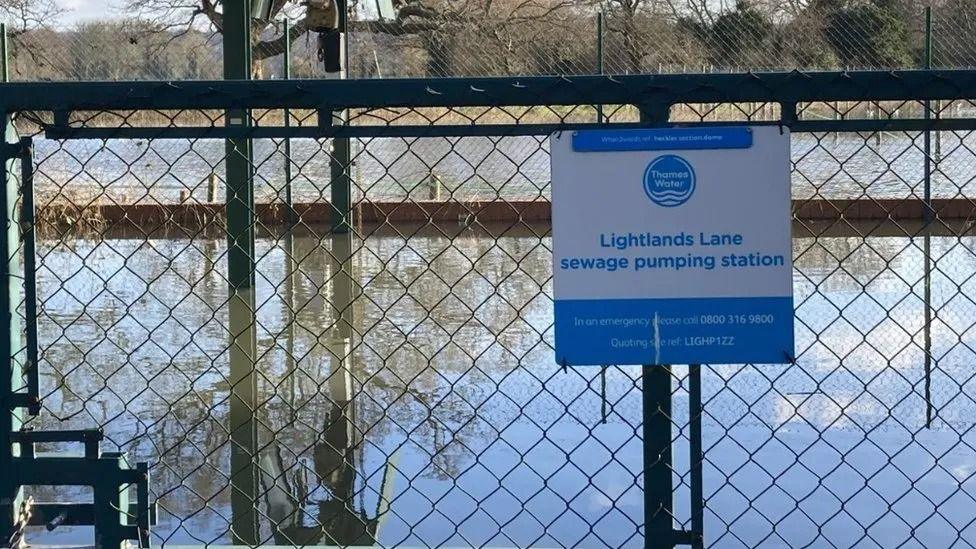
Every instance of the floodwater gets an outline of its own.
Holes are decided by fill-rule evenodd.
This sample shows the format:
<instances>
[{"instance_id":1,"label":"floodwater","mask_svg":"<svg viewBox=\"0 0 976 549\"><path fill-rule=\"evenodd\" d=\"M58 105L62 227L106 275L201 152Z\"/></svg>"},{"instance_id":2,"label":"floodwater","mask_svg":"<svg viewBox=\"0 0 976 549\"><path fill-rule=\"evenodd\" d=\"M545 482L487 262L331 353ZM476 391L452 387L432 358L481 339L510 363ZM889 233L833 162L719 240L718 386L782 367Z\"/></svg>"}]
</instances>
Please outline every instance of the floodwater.
<instances>
[{"instance_id":1,"label":"floodwater","mask_svg":"<svg viewBox=\"0 0 976 549\"><path fill-rule=\"evenodd\" d=\"M352 175L356 197L377 201L430 198L432 181L438 180L443 196L461 200L516 200L549 199L549 161L547 137L399 138L354 139ZM216 197L224 197L222 181L224 146L221 140L82 140L63 142L37 139L35 153L38 191L45 196L63 189L64 195L74 200L87 199L125 203L174 203L186 198L207 201L209 175L217 174ZM793 198L899 198L909 194L922 195L923 138L918 133L885 133L878 138L867 134L797 134L792 137ZM970 133L934 132L933 137L934 172L932 178L932 196L938 198L976 195L973 169L976 164L976 136ZM297 138L291 142L294 199L299 202L329 199L329 142ZM284 144L268 140L255 141L256 198L257 202L284 201Z\"/></svg>"},{"instance_id":2,"label":"floodwater","mask_svg":"<svg viewBox=\"0 0 976 549\"><path fill-rule=\"evenodd\" d=\"M257 241L258 272L254 294L256 376L242 378L232 365L230 337L250 311L227 294L225 240L216 232L148 239L115 235L42 239L37 247L43 415L33 425L46 428L105 428L107 449L117 448L151 464L152 490L160 508L153 543L227 544L250 539L276 543L435 546L641 547L642 543L641 378L639 368L561 368L553 362L550 241L547 226L505 231L498 239L480 229L430 227L362 231L367 237L322 236L324 229L302 229L291 237L264 235ZM796 365L719 366L703 368L705 541L713 546L949 546L958 539L976 540L971 524L976 450L973 362L976 342L976 237L931 237L932 354L931 403L935 421L926 429L923 237L807 237L798 232L794 241L797 357ZM677 525L688 527L687 368L674 367L675 509ZM89 528L33 529L34 543L77 543L91 538ZM37 489L38 500L78 494ZM254 391L231 394L231 388L253 383ZM257 513L249 513L248 493L257 500Z\"/></svg>"}]
</instances>

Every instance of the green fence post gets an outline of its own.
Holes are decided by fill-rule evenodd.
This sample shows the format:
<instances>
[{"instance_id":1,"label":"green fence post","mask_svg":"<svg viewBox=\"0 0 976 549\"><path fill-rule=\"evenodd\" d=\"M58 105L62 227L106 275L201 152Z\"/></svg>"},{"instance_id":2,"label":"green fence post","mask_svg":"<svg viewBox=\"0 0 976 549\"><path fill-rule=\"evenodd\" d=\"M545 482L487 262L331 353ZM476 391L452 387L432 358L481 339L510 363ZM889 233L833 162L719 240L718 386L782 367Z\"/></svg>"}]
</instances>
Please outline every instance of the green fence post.
<instances>
[{"instance_id":1,"label":"green fence post","mask_svg":"<svg viewBox=\"0 0 976 549\"><path fill-rule=\"evenodd\" d=\"M23 274L17 251L21 235L18 210L19 182L17 166L22 161L17 133L10 114L0 107L0 116L4 129L0 145L0 213L3 219L3 227L0 233L0 274L5 282L0 293L0 373L0 461L0 546L6 544L15 532L23 499L21 481L11 460L21 455L20 445L14 450L12 434L21 428L23 418L22 403L17 403L14 392L24 390L23 365L13 357L23 348L21 322L15 313L21 295ZM0 42L4 42L5 28L0 33ZM6 82L6 62L1 75Z\"/></svg>"},{"instance_id":2,"label":"green fence post","mask_svg":"<svg viewBox=\"0 0 976 549\"><path fill-rule=\"evenodd\" d=\"M672 380L670 364L642 365L642 426L644 481L644 549L672 548L676 544L673 522L672 434ZM649 126L666 123L669 117L669 106L664 104L639 105L641 122Z\"/></svg>"},{"instance_id":3,"label":"green fence post","mask_svg":"<svg viewBox=\"0 0 976 549\"><path fill-rule=\"evenodd\" d=\"M298 219L294 207L292 190L293 178L291 154L291 139L286 137L283 144L284 150L284 163L286 218L285 249L286 253L287 274L285 282L285 292L287 297L289 321L285 336L286 340L286 377L288 384L290 400L293 410L296 405L297 377L295 356L296 314L295 302L296 280L298 273L298 263L295 256L295 237L294 230ZM291 26L290 20L286 17L284 21L284 31L285 39L283 63L283 77L288 81L291 77L291 42L290 38ZM290 109L285 108L284 113L284 127L291 127Z\"/></svg>"},{"instance_id":4,"label":"green fence post","mask_svg":"<svg viewBox=\"0 0 976 549\"><path fill-rule=\"evenodd\" d=\"M596 74L600 75L604 75L604 15L602 10L597 13L596 24L596 31L597 35L596 46ZM603 104L597 106L597 122L600 123L604 122Z\"/></svg>"},{"instance_id":5,"label":"green fence post","mask_svg":"<svg viewBox=\"0 0 976 549\"><path fill-rule=\"evenodd\" d=\"M297 222L293 201L292 187L293 181L291 153L291 142L290 138L286 137L283 144L284 152L285 199L287 209L286 220L290 228ZM284 21L284 34L286 38L284 46L283 71L285 80L291 79L291 42L290 38L291 26L290 20L287 17ZM290 127L291 123L291 119L290 109L284 109L284 127Z\"/></svg>"},{"instance_id":6,"label":"green fence post","mask_svg":"<svg viewBox=\"0 0 976 549\"><path fill-rule=\"evenodd\" d=\"M14 450L11 438L13 432L20 429L22 418L20 410L12 406L12 396L22 380L22 373L18 363L13 360L14 339L20 330L14 326L11 294L17 290L9 261L16 260L9 253L11 239L16 237L16 224L9 222L12 204L16 202L9 199L9 188L16 187L15 170L15 155L9 153L11 145L17 141L16 131L7 113L0 108L0 118L3 122L4 128L0 149L0 193L3 203L1 210L8 221L0 235L0 252L5 256L0 262L0 269L6 282L7 291L0 291L0 334L9 334L9 337L0 335L0 352L3 365L0 369L0 446L0 545L5 545L13 535L23 494L11 462L13 458L19 456L19 450ZM7 29L5 24L0 23L0 82L9 82Z\"/></svg>"},{"instance_id":7,"label":"green fence post","mask_svg":"<svg viewBox=\"0 0 976 549\"><path fill-rule=\"evenodd\" d=\"M689 368L689 422L690 480L692 549L704 549L704 518L702 418L701 368L701 364L691 364Z\"/></svg>"},{"instance_id":8,"label":"green fence post","mask_svg":"<svg viewBox=\"0 0 976 549\"><path fill-rule=\"evenodd\" d=\"M926 428L931 426L933 411L931 396L931 371L932 367L931 348L931 329L932 317L931 294L931 225L934 219L934 211L932 206L931 187L931 130L925 129L923 137L923 144L924 212L923 216L924 222L923 248L924 260L923 270L924 284L924 332L923 336L924 368L924 394L926 405ZM927 6L924 11L925 25L925 37L923 69L932 69L932 8ZM931 121L931 104L929 100L924 100L924 120Z\"/></svg>"},{"instance_id":9,"label":"green fence post","mask_svg":"<svg viewBox=\"0 0 976 549\"><path fill-rule=\"evenodd\" d=\"M254 220L253 153L250 136L243 136L225 140L226 190L226 220L228 249L230 398L228 423L230 439L231 531L234 544L256 545L259 538L257 510L258 485L257 450L258 445L256 413L257 395L255 365L256 349L254 283ZM224 78L230 80L250 80L252 69L250 19L250 0L223 2ZM251 127L251 112L245 109L229 109L226 113L226 126L246 129Z\"/></svg>"},{"instance_id":10,"label":"green fence post","mask_svg":"<svg viewBox=\"0 0 976 549\"><path fill-rule=\"evenodd\" d=\"M15 155L11 154L11 146L16 137L8 114L0 108L0 118L4 124L3 139L0 144L0 211L4 217L4 230L0 230L0 253L4 256L0 262L0 274L5 282L4 288L0 293L0 334L9 334L0 336L0 407L0 485L0 546L4 546L14 533L20 506L22 502L22 490L11 460L19 455L19 451L13 449L12 433L20 429L22 418L20 411L14 406L13 394L23 381L18 362L13 360L14 336L20 330L15 328L11 295L16 288L11 263L10 244L15 237L16 225L10 223L11 205L9 189L17 186L14 174Z\"/></svg>"},{"instance_id":11,"label":"green fence post","mask_svg":"<svg viewBox=\"0 0 976 549\"><path fill-rule=\"evenodd\" d=\"M350 139L346 137L334 137L332 141L333 147L330 163L330 197L332 208L330 219L332 232L336 234L342 234L351 231L351 203L352 199L350 165L351 167L351 154ZM345 0L338 0L337 4L339 11L339 30L342 34L340 40L342 45L336 53L339 57L337 64L341 67L339 72L334 74L334 78L345 79L347 68L346 63L346 33L347 5ZM323 114L332 116L332 125L348 125L348 112L344 110Z\"/></svg>"},{"instance_id":12,"label":"green fence post","mask_svg":"<svg viewBox=\"0 0 976 549\"><path fill-rule=\"evenodd\" d=\"M643 411L642 418L644 481L644 523L645 549L656 549L674 546L673 523L673 481L672 477L671 370L670 365L644 365L642 375Z\"/></svg>"},{"instance_id":13,"label":"green fence post","mask_svg":"<svg viewBox=\"0 0 976 549\"><path fill-rule=\"evenodd\" d=\"M5 23L0 23L0 82L9 82L9 68L8 45L7 29Z\"/></svg>"}]
</instances>

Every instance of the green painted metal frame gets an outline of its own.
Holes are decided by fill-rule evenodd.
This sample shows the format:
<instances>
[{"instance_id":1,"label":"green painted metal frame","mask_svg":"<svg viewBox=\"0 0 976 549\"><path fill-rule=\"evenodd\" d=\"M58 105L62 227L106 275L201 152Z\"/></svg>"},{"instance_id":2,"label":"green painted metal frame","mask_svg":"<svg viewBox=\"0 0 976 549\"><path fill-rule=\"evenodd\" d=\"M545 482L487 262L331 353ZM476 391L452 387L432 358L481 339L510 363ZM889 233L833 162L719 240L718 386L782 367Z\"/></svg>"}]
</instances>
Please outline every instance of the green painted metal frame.
<instances>
[{"instance_id":1,"label":"green painted metal frame","mask_svg":"<svg viewBox=\"0 0 976 549\"><path fill-rule=\"evenodd\" d=\"M0 110L0 118L4 125L3 139L0 143L0 213L4 220L4 230L0 230L0 275L6 284L0 291L0 356L7 357L0 364L0 460L0 545L6 545L9 540L17 536L20 529L18 518L24 502L22 489L14 462L21 456L22 445L14 443L13 433L21 429L24 408L31 402L30 395L24 393L22 385L23 373L20 362L14 358L21 348L21 331L18 317L14 312L14 305L19 298L21 272L15 246L19 239L18 225L15 221L16 195L19 183L16 173L18 147L15 143L17 136L7 113Z\"/></svg>"},{"instance_id":2,"label":"green painted metal frame","mask_svg":"<svg viewBox=\"0 0 976 549\"><path fill-rule=\"evenodd\" d=\"M346 125L333 123L334 113L345 109L370 108L501 106L636 105L664 125L686 125L667 121L666 114L671 106L682 103L768 102L781 105L781 120L761 123L786 125L796 132L968 131L975 127L971 118L936 118L807 120L797 117L797 105L808 102L863 101L932 101L976 98L976 70L946 70L942 71L892 71L603 76L454 79L301 80L186 82L50 83L17 83L2 85L0 107L12 112L23 110L55 111L57 123L47 128L47 137L59 139L82 138L243 138L412 137L537 135L559 131L605 127L598 123L419 125ZM319 124L308 126L254 126L243 116L240 125L170 128L73 128L66 124L70 111L126 109L224 109L235 111L261 108L318 110ZM607 125L621 129L645 126L641 123L616 123Z\"/></svg>"},{"instance_id":3,"label":"green painted metal frame","mask_svg":"<svg viewBox=\"0 0 976 549\"><path fill-rule=\"evenodd\" d=\"M27 318L36 318L36 303L34 275L34 253L33 149L31 138L17 139L13 124L7 123L3 141L0 145L0 207L6 220L7 230L0 232L0 251L7 259L0 262L0 274L8 283L8 289L0 292L0 330L10 336L0 338L0 353L8 358L0 362L0 400L3 406L0 422L0 536L1 546L20 536L27 525L22 519L23 511L33 511L34 504L23 499L23 487L38 485L68 485L93 487L93 503L74 506L59 504L37 504L38 509L63 509L54 520L76 524L84 521L95 526L96 546L109 548L120 547L128 540L137 541L140 547L148 547L151 512L148 463L139 463L131 468L122 454L100 454L99 443L103 437L101 431L35 431L21 429L24 414L37 415L40 411L36 324L29 321L25 331L21 328L16 308L23 288ZM52 442L75 442L83 445L84 455L79 457L46 456L36 454L34 444ZM137 503L131 507L128 498L131 486L135 488ZM23 364L15 357L22 352L26 358ZM23 266L18 261L22 246L24 257ZM74 515L62 514L70 510Z\"/></svg>"},{"instance_id":4,"label":"green painted metal frame","mask_svg":"<svg viewBox=\"0 0 976 549\"><path fill-rule=\"evenodd\" d=\"M611 75L420 79L209 81L163 82L159 81L117 82L10 83L3 86L0 103L8 112L27 110L67 111L113 109L309 109L330 111L361 108L574 105L617 104L666 106L681 103L718 103L751 102L796 103L815 101L872 101L957 99L976 96L976 70L931 70L799 72L662 75Z\"/></svg>"},{"instance_id":5,"label":"green painted metal frame","mask_svg":"<svg viewBox=\"0 0 976 549\"><path fill-rule=\"evenodd\" d=\"M976 119L925 118L888 120L802 120L797 117L798 103L821 101L932 101L976 98L976 71L892 71L743 74L604 76L458 79L244 81L249 75L250 59L229 57L225 66L231 81L209 82L62 83L0 84L0 113L27 110L54 111L59 124L46 128L49 138L179 138L210 137L227 139L227 184L230 289L248 294L253 284L253 165L250 154L251 139L279 137L384 137L545 134L554 131L596 127L624 128L675 125L667 119L671 106L681 103L773 102L781 105L782 118L775 123L800 131L923 131L976 129ZM673 381L669 366L649 365L644 368L645 530L648 545L702 544L703 513L700 440L691 445L692 530L684 531L673 528L673 494L671 397ZM642 114L640 124L501 124L429 126L351 126L333 123L336 112L354 108L583 105L636 105ZM180 128L70 128L66 123L72 110L222 109L228 113L226 127ZM0 451L0 477L7 503L13 486L67 478L47 463L35 467L24 457ZM319 112L319 125L254 127L249 110L258 108L313 109ZM231 419L232 432L252 429L248 375L233 380L241 414ZM247 494L251 483L247 435L234 436L240 459L232 474L235 492ZM348 160L333 180L341 222L333 232L348 231L350 196L340 196L349 183ZM690 366L691 438L701 434L700 366ZM116 456L107 456L112 465L81 465L71 483L85 475L112 470L110 484L132 480L120 465ZM0 379L0 396L8 408L15 402L13 380L21 377L11 361ZM13 220L12 176L4 170L1 209ZM21 333L12 324L10 292L0 292L0 310L11 333ZM252 359L246 325L235 335L244 365ZM0 438L12 450L16 426L5 413ZM235 524L235 539L246 544L254 537L254 524ZM8 254L19 236L8 232L0 235L0 249ZM248 44L246 32L224 36L232 43ZM0 158L6 167L16 151L6 146ZM12 281L13 262L2 262L2 274ZM0 352L12 353L16 343L4 339ZM128 533L123 522L111 535ZM233 8L224 17L244 17ZM12 466L20 467L17 480L11 477ZM31 447L32 442L20 440L18 447Z\"/></svg>"},{"instance_id":6,"label":"green painted metal frame","mask_svg":"<svg viewBox=\"0 0 976 549\"><path fill-rule=\"evenodd\" d=\"M232 514L234 518L230 526L233 540L235 544L256 545L259 540L258 510L259 476L257 471L256 370L256 332L254 288L255 282L255 220L253 142L247 134L253 123L250 106L228 104L224 107L227 128L242 131L237 135L228 135L225 144L226 222L228 245L228 289L230 329L229 351L231 392L228 430L231 441L230 476ZM223 63L225 80L250 81L252 68L250 10L250 0L224 2L223 21Z\"/></svg>"}]
</instances>

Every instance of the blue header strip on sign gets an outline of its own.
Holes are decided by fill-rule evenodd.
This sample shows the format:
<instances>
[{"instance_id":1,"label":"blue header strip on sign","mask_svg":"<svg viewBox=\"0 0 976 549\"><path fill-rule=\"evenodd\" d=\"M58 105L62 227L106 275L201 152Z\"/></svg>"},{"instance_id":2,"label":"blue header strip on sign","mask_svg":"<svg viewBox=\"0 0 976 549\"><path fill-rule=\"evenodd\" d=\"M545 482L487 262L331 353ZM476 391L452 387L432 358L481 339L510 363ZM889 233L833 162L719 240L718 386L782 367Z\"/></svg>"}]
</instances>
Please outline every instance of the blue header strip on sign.
<instances>
[{"instance_id":1,"label":"blue header strip on sign","mask_svg":"<svg viewBox=\"0 0 976 549\"><path fill-rule=\"evenodd\" d=\"M753 142L752 130L747 127L714 127L712 128L675 128L640 130L598 130L573 132L572 141L573 149L578 152L622 151L669 150L741 149L750 148Z\"/></svg>"}]
</instances>

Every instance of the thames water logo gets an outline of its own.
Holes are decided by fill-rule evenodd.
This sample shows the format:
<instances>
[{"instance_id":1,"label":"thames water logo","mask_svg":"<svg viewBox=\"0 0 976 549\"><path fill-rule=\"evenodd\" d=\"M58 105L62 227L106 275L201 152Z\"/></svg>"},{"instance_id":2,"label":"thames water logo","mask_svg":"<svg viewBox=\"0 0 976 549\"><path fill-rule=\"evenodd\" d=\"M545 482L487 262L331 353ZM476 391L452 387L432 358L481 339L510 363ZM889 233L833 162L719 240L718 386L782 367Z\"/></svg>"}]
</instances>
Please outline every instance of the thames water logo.
<instances>
[{"instance_id":1,"label":"thames water logo","mask_svg":"<svg viewBox=\"0 0 976 549\"><path fill-rule=\"evenodd\" d=\"M663 155L653 160L646 169L643 183L645 192L651 201L661 206L668 207L676 207L688 201L694 192L696 186L695 173L691 165L681 157L674 155Z\"/></svg>"}]
</instances>

